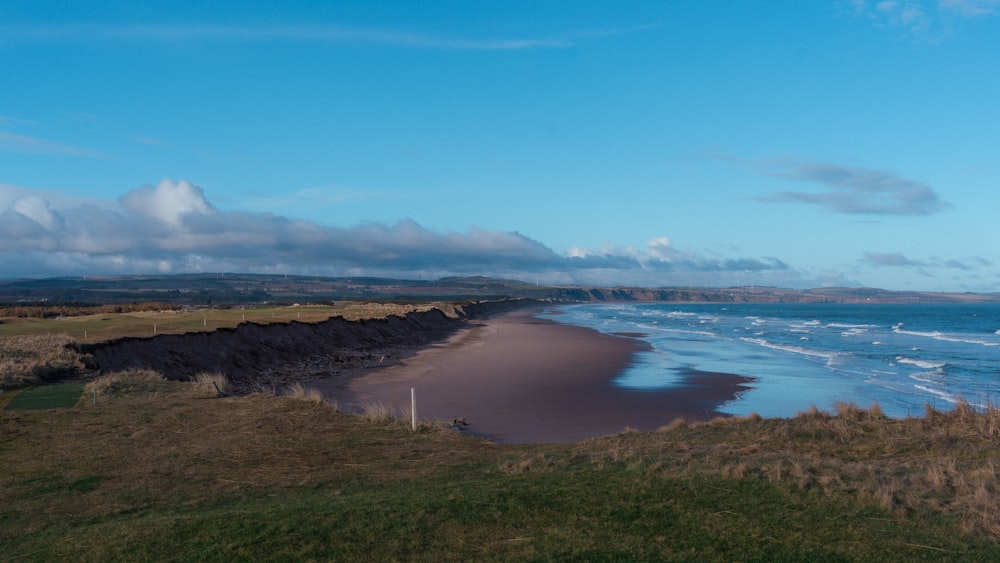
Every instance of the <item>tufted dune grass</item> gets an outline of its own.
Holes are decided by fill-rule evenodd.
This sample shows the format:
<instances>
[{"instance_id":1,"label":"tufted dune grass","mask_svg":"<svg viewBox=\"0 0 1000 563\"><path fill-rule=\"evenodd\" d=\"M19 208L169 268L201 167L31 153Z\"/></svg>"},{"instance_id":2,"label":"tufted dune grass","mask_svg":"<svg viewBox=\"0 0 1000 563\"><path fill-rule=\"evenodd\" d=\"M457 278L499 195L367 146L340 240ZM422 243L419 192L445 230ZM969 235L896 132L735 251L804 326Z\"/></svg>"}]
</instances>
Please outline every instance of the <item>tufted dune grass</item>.
<instances>
[{"instance_id":1,"label":"tufted dune grass","mask_svg":"<svg viewBox=\"0 0 1000 563\"><path fill-rule=\"evenodd\" d=\"M75 341L65 334L20 334L10 336L0 337L0 390L17 388L42 383L83 367L78 354L67 347Z\"/></svg>"},{"instance_id":2,"label":"tufted dune grass","mask_svg":"<svg viewBox=\"0 0 1000 563\"><path fill-rule=\"evenodd\" d=\"M630 560L988 560L997 556L997 412L978 413L964 405L948 413L929 410L924 417L890 421L877 410L842 404L835 414L811 409L789 419L730 418L699 424L675 423L657 432L627 432L571 445L503 445L449 431L427 421L415 432L375 406L361 416L345 414L303 392L280 396L219 397L211 384L167 381L154 372L112 373L91 383L73 409L0 412L0 560L388 560L411 559L452 561L529 559ZM0 409L17 393L0 393ZM89 400L93 388L99 389L97 406Z\"/></svg>"}]
</instances>

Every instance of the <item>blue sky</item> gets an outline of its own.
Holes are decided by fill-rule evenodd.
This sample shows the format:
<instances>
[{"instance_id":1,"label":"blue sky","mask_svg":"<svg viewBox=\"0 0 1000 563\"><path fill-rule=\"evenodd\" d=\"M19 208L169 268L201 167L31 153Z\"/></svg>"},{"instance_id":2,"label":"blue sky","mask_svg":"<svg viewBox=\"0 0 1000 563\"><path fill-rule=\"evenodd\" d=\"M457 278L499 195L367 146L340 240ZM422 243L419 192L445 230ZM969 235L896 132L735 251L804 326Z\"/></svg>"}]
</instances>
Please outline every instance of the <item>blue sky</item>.
<instances>
[{"instance_id":1,"label":"blue sky","mask_svg":"<svg viewBox=\"0 0 1000 563\"><path fill-rule=\"evenodd\" d=\"M0 10L0 277L237 271L318 275L383 275L418 279L478 274L552 283L661 286L692 285L858 286L943 291L1000 291L1000 257L994 236L1000 193L1000 0L859 0L751 2L203 2L7 2Z\"/></svg>"}]
</instances>

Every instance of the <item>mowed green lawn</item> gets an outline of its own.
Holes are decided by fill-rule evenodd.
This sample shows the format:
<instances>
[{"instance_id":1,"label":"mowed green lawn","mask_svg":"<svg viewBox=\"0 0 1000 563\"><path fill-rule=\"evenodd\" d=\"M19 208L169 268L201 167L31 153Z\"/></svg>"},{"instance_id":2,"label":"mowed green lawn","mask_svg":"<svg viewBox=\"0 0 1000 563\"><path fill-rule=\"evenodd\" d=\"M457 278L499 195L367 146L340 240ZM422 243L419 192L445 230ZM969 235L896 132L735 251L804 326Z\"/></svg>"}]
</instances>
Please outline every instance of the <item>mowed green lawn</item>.
<instances>
[{"instance_id":1,"label":"mowed green lawn","mask_svg":"<svg viewBox=\"0 0 1000 563\"><path fill-rule=\"evenodd\" d=\"M896 424L866 411L845 411L843 418L812 414L786 421L747 419L616 436L567 445L499 445L425 424L415 433L402 423L342 414L319 402L263 396L217 398L214 389L195 383L158 381L147 378L130 383L127 378L102 389L95 407L85 391L73 409L0 411L0 560L169 561L221 560L425 560L429 561L508 560L657 561L994 560L1000 556L992 520L972 518L977 506L958 484L978 479L991 492L997 477L984 470L994 458L995 439L977 429L978 419L931 419L937 431L917 420ZM947 479L935 486L931 478L937 466ZM924 465L928 459L940 459L944 465ZM0 393L0 407L12 396Z\"/></svg>"},{"instance_id":2,"label":"mowed green lawn","mask_svg":"<svg viewBox=\"0 0 1000 563\"><path fill-rule=\"evenodd\" d=\"M67 408L75 406L79 400L84 389L84 383L64 383L60 384L45 385L29 388L17 394L6 406L6 410L33 410Z\"/></svg>"}]
</instances>

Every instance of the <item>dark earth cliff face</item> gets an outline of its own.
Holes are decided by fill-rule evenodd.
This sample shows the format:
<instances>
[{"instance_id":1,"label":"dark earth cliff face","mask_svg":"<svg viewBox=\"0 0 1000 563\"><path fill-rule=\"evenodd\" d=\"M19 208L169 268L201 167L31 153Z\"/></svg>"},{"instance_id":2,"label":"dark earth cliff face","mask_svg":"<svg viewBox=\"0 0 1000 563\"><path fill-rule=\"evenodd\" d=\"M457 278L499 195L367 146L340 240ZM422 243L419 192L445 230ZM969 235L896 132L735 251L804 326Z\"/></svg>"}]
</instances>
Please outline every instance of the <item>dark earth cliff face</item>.
<instances>
[{"instance_id":1,"label":"dark earth cliff face","mask_svg":"<svg viewBox=\"0 0 1000 563\"><path fill-rule=\"evenodd\" d=\"M337 317L318 323L259 324L248 322L231 329L144 338L126 338L80 347L80 351L93 357L99 369L105 373L138 369L155 370L169 379L189 379L200 373L223 373L231 380L247 380L291 366L298 366L299 375L316 376L338 375L340 371L377 365L387 360L392 361L432 342L443 339L467 325L469 320L514 309L539 305L535 300L506 300L469 303L456 307L456 315L450 316L438 309L378 319L350 321Z\"/></svg>"}]
</instances>

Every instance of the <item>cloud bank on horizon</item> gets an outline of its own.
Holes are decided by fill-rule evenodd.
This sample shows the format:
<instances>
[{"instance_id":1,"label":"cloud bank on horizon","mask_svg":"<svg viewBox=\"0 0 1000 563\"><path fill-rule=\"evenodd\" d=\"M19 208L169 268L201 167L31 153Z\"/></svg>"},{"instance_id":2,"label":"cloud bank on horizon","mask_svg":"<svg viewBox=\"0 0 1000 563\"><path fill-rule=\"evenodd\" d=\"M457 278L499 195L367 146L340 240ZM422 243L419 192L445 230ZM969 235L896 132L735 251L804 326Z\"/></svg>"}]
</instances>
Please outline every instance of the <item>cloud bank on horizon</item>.
<instances>
[{"instance_id":1,"label":"cloud bank on horizon","mask_svg":"<svg viewBox=\"0 0 1000 563\"><path fill-rule=\"evenodd\" d=\"M393 225L365 224L350 228L327 226L273 214L218 210L208 200L202 188L188 181L165 179L155 186L148 185L129 191L114 202L72 202L58 209L36 191L0 185L0 201L10 201L0 216L0 257L10 270L29 276L100 273L121 274L236 271L280 274L289 272L337 276L376 275L431 279L450 275L482 275L503 276L554 283L611 284L626 278L637 284L656 284L666 276L706 283L710 276L731 274L736 281L788 269L787 265L774 258L708 258L674 248L667 237L652 238L646 250L607 247L599 250L574 249L567 255L559 255L536 240L516 232L500 232L474 228L462 233L436 233L407 218Z\"/></svg>"}]
</instances>

